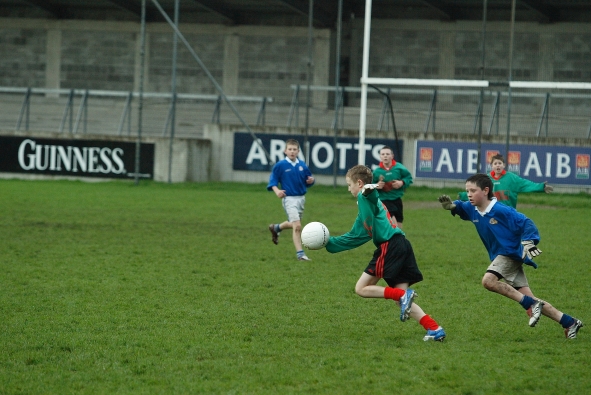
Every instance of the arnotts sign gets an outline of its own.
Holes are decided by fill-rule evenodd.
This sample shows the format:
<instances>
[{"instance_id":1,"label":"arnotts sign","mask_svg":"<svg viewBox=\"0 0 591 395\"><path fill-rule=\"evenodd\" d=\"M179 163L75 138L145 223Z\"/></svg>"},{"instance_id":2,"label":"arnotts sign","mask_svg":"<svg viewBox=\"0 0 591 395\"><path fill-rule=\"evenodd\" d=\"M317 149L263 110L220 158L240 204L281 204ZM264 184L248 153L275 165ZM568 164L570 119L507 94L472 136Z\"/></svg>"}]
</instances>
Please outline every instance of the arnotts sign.
<instances>
[{"instance_id":1,"label":"arnotts sign","mask_svg":"<svg viewBox=\"0 0 591 395\"><path fill-rule=\"evenodd\" d=\"M335 150L334 138L329 136L308 136L310 156L306 163L313 174L333 174L333 165L337 160L337 174L344 175L349 168L357 164L359 147L358 138L350 138L338 137ZM233 170L270 171L272 166L258 143L252 139L250 134L236 132L234 136ZM284 159L285 140L292 138L297 140L300 144L300 152L299 159L303 161L305 152L304 141L304 136L298 135L258 134L257 137L268 152L274 162ZM401 154L403 150L403 142L390 139L366 139L364 149L366 153L367 165L373 168L377 167L380 161L379 152L382 147L386 145L393 149L396 161L402 161L401 155L396 155L397 145Z\"/></svg>"},{"instance_id":2,"label":"arnotts sign","mask_svg":"<svg viewBox=\"0 0 591 395\"><path fill-rule=\"evenodd\" d=\"M83 177L118 178L128 178L134 176L136 143L95 140L73 140L47 139L31 137L12 137L0 136L0 172L74 176ZM142 143L140 147L140 177L145 178L153 178L154 158L154 144Z\"/></svg>"}]
</instances>

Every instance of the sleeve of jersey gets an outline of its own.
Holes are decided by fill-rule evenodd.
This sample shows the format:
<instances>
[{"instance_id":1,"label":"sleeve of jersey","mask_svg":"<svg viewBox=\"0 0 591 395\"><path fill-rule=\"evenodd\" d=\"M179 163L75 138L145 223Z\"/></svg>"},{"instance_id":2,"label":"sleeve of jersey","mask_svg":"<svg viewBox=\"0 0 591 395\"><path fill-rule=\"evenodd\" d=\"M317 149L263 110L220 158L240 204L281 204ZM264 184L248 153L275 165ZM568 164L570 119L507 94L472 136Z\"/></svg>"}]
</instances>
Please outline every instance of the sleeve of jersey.
<instances>
[{"instance_id":1,"label":"sleeve of jersey","mask_svg":"<svg viewBox=\"0 0 591 395\"><path fill-rule=\"evenodd\" d=\"M377 216L379 212L378 202L378 198L379 194L375 188L368 196L363 196L362 193L358 199L358 204L361 205L368 206L371 211L373 215L373 216Z\"/></svg>"},{"instance_id":2,"label":"sleeve of jersey","mask_svg":"<svg viewBox=\"0 0 591 395\"><path fill-rule=\"evenodd\" d=\"M271 172L268 185L267 184L267 189L268 191L272 191L272 187L274 186L278 186L279 184L278 175L278 171L279 167L278 164L275 164Z\"/></svg>"},{"instance_id":3,"label":"sleeve of jersey","mask_svg":"<svg viewBox=\"0 0 591 395\"><path fill-rule=\"evenodd\" d=\"M306 181L308 177L312 177L312 173L311 172L307 166L308 165L306 165L304 173L304 182ZM314 182L310 184L305 183L307 187L310 187L314 185L315 184L315 180L314 178Z\"/></svg>"},{"instance_id":4,"label":"sleeve of jersey","mask_svg":"<svg viewBox=\"0 0 591 395\"><path fill-rule=\"evenodd\" d=\"M373 171L372 182L373 183L378 183L379 181L379 174L378 176L377 172L378 174L377 169Z\"/></svg>"},{"instance_id":5,"label":"sleeve of jersey","mask_svg":"<svg viewBox=\"0 0 591 395\"><path fill-rule=\"evenodd\" d=\"M540 237L539 232L536 226L532 220L526 217L523 220L523 229L521 237L522 241L529 240L533 241L536 245L540 242Z\"/></svg>"},{"instance_id":6,"label":"sleeve of jersey","mask_svg":"<svg viewBox=\"0 0 591 395\"><path fill-rule=\"evenodd\" d=\"M356 248L362 245L372 239L369 236L365 230L362 234L358 229L363 229L363 225L358 225L357 220L353 227L349 232L337 237L331 236L326 246L326 250L331 253L336 253Z\"/></svg>"},{"instance_id":7,"label":"sleeve of jersey","mask_svg":"<svg viewBox=\"0 0 591 395\"><path fill-rule=\"evenodd\" d=\"M543 192L545 184L543 183L536 183L526 179L520 178L519 181L519 192L525 192L523 193L532 192Z\"/></svg>"},{"instance_id":8,"label":"sleeve of jersey","mask_svg":"<svg viewBox=\"0 0 591 395\"><path fill-rule=\"evenodd\" d=\"M450 210L450 211L453 216L457 215L463 220L469 220L471 219L466 209L467 205L468 206L472 209L472 205L468 202L462 202L461 200L457 200L453 202L456 206L454 209Z\"/></svg>"},{"instance_id":9,"label":"sleeve of jersey","mask_svg":"<svg viewBox=\"0 0 591 395\"><path fill-rule=\"evenodd\" d=\"M403 183L404 181L404 188L406 188L410 186L413 182L412 176L410 172L403 166L402 167L401 171L402 179Z\"/></svg>"}]
</instances>

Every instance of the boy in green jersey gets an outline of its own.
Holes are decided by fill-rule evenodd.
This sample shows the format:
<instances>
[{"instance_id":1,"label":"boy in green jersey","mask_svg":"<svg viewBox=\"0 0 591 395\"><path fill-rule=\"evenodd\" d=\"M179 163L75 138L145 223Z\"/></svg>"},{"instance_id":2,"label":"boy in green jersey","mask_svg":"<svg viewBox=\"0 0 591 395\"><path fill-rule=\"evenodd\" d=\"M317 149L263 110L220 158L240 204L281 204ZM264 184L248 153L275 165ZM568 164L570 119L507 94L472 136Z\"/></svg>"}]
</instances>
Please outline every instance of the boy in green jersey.
<instances>
[{"instance_id":1,"label":"boy in green jersey","mask_svg":"<svg viewBox=\"0 0 591 395\"><path fill-rule=\"evenodd\" d=\"M414 290L407 288L412 284L422 281L423 277L417 265L412 247L406 238L404 233L397 225L395 218L391 217L385 206L379 198L376 188L377 184L371 184L372 178L372 170L363 165L358 165L350 168L346 175L348 190L357 199L358 209L358 215L352 229L347 233L337 237L331 236L326 246L327 251L335 253L356 248L372 240L377 248L371 260L355 286L355 290L358 295L367 298L382 298L394 300L401 307L400 320L404 322L411 317L420 323L428 332L422 340L443 341L446 335L442 327L419 307L413 300L417 296ZM385 287L376 285L382 277L389 286Z\"/></svg>"},{"instance_id":2,"label":"boy in green jersey","mask_svg":"<svg viewBox=\"0 0 591 395\"><path fill-rule=\"evenodd\" d=\"M400 228L401 228L404 220L402 198L407 187L409 187L413 182L412 176L408 169L399 162L394 159L393 149L385 145L380 151L380 162L378 167L373 171L373 183L377 184L377 187L380 200L384 203L391 216L395 217Z\"/></svg>"},{"instance_id":3,"label":"boy in green jersey","mask_svg":"<svg viewBox=\"0 0 591 395\"><path fill-rule=\"evenodd\" d=\"M518 193L539 192L551 193L554 188L545 182L541 183L536 183L522 178L515 174L510 172L506 172L505 167L505 158L501 155L496 153L490 160L492 170L489 175L493 183L493 193L499 203L516 208ZM467 192L460 192L458 196L461 201L468 201Z\"/></svg>"}]
</instances>

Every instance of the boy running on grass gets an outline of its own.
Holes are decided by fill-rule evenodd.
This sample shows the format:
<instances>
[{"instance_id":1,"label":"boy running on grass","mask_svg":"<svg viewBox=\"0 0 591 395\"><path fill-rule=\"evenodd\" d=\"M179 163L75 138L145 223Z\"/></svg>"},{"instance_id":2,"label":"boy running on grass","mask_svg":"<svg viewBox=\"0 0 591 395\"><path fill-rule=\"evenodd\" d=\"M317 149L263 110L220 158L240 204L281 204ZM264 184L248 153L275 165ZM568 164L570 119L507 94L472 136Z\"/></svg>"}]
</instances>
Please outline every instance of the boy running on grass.
<instances>
[{"instance_id":1,"label":"boy running on grass","mask_svg":"<svg viewBox=\"0 0 591 395\"><path fill-rule=\"evenodd\" d=\"M293 241L296 251L297 260L310 261L303 250L301 239L301 220L304 209L305 201L305 196L308 187L314 185L315 180L306 164L298 159L298 155L300 151L299 141L292 139L287 139L284 153L286 158L276 163L273 167L267 187L267 191L273 191L278 198L282 199L282 204L287 216L288 220L278 224L270 224L268 227L272 235L272 242L278 245L278 238L282 229L293 229L292 235Z\"/></svg>"},{"instance_id":2,"label":"boy running on grass","mask_svg":"<svg viewBox=\"0 0 591 395\"><path fill-rule=\"evenodd\" d=\"M450 210L452 215L457 215L462 219L474 223L477 231L488 252L491 263L482 280L482 285L488 290L500 294L521 304L523 308L527 310L531 307L531 316L529 320L529 326L534 327L542 314L561 324L567 339L575 339L583 323L579 320L561 312L547 302L535 297L532 293L523 270L523 262L536 268L537 266L531 259L537 256L542 252L536 247L540 239L537 227L529 218L512 208L497 202L493 195L493 183L487 174L475 174L467 179L466 186L469 202L463 202L459 200L452 202L449 196L443 195L438 198L444 209Z\"/></svg>"},{"instance_id":3,"label":"boy running on grass","mask_svg":"<svg viewBox=\"0 0 591 395\"><path fill-rule=\"evenodd\" d=\"M349 169L346 175L348 190L357 199L358 209L358 215L352 229L347 233L337 237L330 237L326 248L331 254L356 248L372 240L377 248L371 260L355 286L355 290L358 295L367 298L378 298L393 299L401 307L400 320L404 322L411 317L420 323L427 331L423 340L443 341L446 335L442 327L419 307L413 300L417 296L414 290L407 288L412 284L422 281L423 277L417 265L411 244L406 240L404 232L397 226L395 218L391 217L385 206L379 199L375 184L371 184L372 178L372 171L367 167L360 164ZM376 285L381 277L387 282L388 288Z\"/></svg>"}]
</instances>

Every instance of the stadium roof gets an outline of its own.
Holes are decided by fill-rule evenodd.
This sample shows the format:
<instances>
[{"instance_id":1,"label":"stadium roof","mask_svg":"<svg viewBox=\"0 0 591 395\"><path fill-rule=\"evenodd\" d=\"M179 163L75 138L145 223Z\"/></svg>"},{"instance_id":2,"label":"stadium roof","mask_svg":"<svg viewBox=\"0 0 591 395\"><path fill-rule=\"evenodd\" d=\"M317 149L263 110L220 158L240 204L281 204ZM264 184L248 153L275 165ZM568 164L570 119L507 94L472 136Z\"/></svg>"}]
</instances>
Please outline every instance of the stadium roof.
<instances>
[{"instance_id":1,"label":"stadium roof","mask_svg":"<svg viewBox=\"0 0 591 395\"><path fill-rule=\"evenodd\" d=\"M309 0L180 0L180 23L212 23L228 25L308 26ZM11 18L33 18L63 20L69 19L84 20L139 21L141 14L141 0L0 0L0 17ZM422 19L447 21L468 20L482 20L484 0L373 0L372 18L377 19ZM591 19L591 0L516 0L516 20L544 23L569 22L579 22L588 23ZM339 0L313 0L313 10L314 27L335 29ZM512 0L487 0L487 21L510 21ZM172 17L176 0L146 0L147 8L146 14L148 22L165 21L156 6L155 1ZM364 18L365 0L343 0L343 19Z\"/></svg>"}]
</instances>

